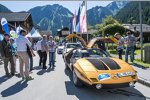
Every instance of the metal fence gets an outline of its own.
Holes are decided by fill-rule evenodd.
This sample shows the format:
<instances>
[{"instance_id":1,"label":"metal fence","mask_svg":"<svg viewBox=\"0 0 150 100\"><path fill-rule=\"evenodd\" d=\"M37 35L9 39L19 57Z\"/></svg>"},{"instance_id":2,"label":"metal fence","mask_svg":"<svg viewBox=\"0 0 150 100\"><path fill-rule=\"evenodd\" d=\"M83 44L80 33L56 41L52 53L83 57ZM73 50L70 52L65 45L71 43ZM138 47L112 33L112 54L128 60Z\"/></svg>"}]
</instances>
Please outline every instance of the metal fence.
<instances>
[{"instance_id":1,"label":"metal fence","mask_svg":"<svg viewBox=\"0 0 150 100\"><path fill-rule=\"evenodd\" d=\"M144 60L146 63L150 63L150 46L145 46L144 49Z\"/></svg>"}]
</instances>

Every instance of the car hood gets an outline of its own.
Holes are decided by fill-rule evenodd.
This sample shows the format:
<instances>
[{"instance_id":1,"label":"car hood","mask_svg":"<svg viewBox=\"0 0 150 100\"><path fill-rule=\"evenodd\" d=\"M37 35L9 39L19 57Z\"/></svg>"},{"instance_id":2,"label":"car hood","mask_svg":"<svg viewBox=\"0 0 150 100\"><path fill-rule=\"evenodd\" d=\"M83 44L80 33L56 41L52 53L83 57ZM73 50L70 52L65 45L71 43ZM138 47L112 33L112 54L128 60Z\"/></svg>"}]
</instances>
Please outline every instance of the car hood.
<instances>
[{"instance_id":1,"label":"car hood","mask_svg":"<svg viewBox=\"0 0 150 100\"><path fill-rule=\"evenodd\" d=\"M105 57L107 58L102 57L100 58L82 58L77 60L77 62L81 69L85 72L99 72L104 71L102 72L107 71L107 72L110 71L115 71L113 72L118 71L133 70L134 70L129 64L119 59L115 58Z\"/></svg>"}]
</instances>

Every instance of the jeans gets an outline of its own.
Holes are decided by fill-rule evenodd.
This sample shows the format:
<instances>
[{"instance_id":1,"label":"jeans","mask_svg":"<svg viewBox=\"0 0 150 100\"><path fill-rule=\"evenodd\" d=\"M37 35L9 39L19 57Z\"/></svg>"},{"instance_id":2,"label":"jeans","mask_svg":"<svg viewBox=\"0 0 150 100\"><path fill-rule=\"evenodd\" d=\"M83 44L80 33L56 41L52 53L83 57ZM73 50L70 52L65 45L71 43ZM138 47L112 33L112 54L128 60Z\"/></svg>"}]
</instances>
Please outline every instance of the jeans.
<instances>
[{"instance_id":1,"label":"jeans","mask_svg":"<svg viewBox=\"0 0 150 100\"><path fill-rule=\"evenodd\" d=\"M39 56L40 60L39 58L39 65L40 67L42 63L41 50L38 50L37 52Z\"/></svg>"},{"instance_id":2,"label":"jeans","mask_svg":"<svg viewBox=\"0 0 150 100\"><path fill-rule=\"evenodd\" d=\"M55 63L55 52L49 52L49 63L50 65L54 65Z\"/></svg>"},{"instance_id":3,"label":"jeans","mask_svg":"<svg viewBox=\"0 0 150 100\"><path fill-rule=\"evenodd\" d=\"M30 65L30 72L33 68L33 57L31 56L29 57Z\"/></svg>"},{"instance_id":4,"label":"jeans","mask_svg":"<svg viewBox=\"0 0 150 100\"><path fill-rule=\"evenodd\" d=\"M134 47L128 47L126 48L125 57L125 61L128 62L128 57L130 51L130 58L132 63L134 59Z\"/></svg>"},{"instance_id":5,"label":"jeans","mask_svg":"<svg viewBox=\"0 0 150 100\"><path fill-rule=\"evenodd\" d=\"M9 61L11 66L10 67L11 74L15 74L15 69L13 57L14 56L7 58L4 59L4 67L6 75L10 74L9 73L8 66Z\"/></svg>"},{"instance_id":6,"label":"jeans","mask_svg":"<svg viewBox=\"0 0 150 100\"><path fill-rule=\"evenodd\" d=\"M43 65L44 70L46 67L47 56L47 52L45 51L43 52L41 52L41 57Z\"/></svg>"},{"instance_id":7,"label":"jeans","mask_svg":"<svg viewBox=\"0 0 150 100\"><path fill-rule=\"evenodd\" d=\"M118 53L119 59L122 59L123 49L118 49Z\"/></svg>"}]
</instances>

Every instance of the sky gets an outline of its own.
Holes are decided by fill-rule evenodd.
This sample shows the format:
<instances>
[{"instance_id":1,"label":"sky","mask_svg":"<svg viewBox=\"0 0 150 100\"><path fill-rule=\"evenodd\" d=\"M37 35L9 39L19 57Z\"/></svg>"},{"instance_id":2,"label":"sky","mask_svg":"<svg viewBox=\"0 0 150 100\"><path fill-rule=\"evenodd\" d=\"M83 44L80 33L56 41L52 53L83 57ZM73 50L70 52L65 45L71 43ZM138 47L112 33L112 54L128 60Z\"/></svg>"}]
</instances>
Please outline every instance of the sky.
<instances>
[{"instance_id":1,"label":"sky","mask_svg":"<svg viewBox=\"0 0 150 100\"><path fill-rule=\"evenodd\" d=\"M83 1L0 1L0 5L1 4L5 6L11 10L11 11L16 12L23 11L27 11L32 8L38 6L50 5L57 4L62 5L62 6L67 8L72 12L74 12L78 10L79 6L82 2ZM92 7L99 6L103 6L103 7L108 5L108 4L112 2L113 1L88 1L87 4L87 9L91 9Z\"/></svg>"}]
</instances>

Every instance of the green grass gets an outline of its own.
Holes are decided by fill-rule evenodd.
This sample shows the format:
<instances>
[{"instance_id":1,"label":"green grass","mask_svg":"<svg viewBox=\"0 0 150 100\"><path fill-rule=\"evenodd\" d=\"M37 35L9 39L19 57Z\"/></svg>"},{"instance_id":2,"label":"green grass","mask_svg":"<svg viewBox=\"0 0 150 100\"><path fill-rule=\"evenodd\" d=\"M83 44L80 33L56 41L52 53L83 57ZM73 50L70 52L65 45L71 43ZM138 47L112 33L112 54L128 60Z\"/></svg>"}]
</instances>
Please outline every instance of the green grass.
<instances>
[{"instance_id":1,"label":"green grass","mask_svg":"<svg viewBox=\"0 0 150 100\"><path fill-rule=\"evenodd\" d=\"M141 52L140 49L136 49L138 50L135 50L135 54L137 55L142 53ZM144 50L143 51L144 53Z\"/></svg>"},{"instance_id":2,"label":"green grass","mask_svg":"<svg viewBox=\"0 0 150 100\"><path fill-rule=\"evenodd\" d=\"M144 46L150 46L150 43L145 43Z\"/></svg>"},{"instance_id":3,"label":"green grass","mask_svg":"<svg viewBox=\"0 0 150 100\"><path fill-rule=\"evenodd\" d=\"M135 63L144 67L149 68L150 68L150 64L143 62L139 59L135 59L134 62Z\"/></svg>"},{"instance_id":4,"label":"green grass","mask_svg":"<svg viewBox=\"0 0 150 100\"><path fill-rule=\"evenodd\" d=\"M113 50L108 50L110 54L116 54L117 56L118 53L115 49ZM137 55L139 55L141 53L140 49L136 50L135 50L134 54ZM123 55L125 55L125 49L123 52ZM144 50L143 51L144 53Z\"/></svg>"}]
</instances>

